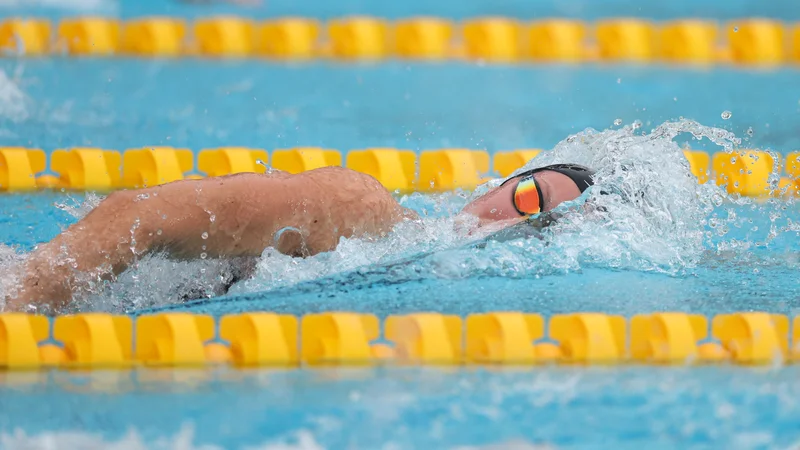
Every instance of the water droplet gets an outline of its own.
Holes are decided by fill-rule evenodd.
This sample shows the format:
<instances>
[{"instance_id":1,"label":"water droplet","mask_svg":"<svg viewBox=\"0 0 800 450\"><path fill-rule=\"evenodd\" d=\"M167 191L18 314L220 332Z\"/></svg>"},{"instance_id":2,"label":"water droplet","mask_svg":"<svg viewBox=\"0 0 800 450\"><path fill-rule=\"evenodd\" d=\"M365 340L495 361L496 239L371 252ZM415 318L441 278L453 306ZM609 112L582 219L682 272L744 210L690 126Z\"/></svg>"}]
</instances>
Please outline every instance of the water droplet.
<instances>
[{"instance_id":1,"label":"water droplet","mask_svg":"<svg viewBox=\"0 0 800 450\"><path fill-rule=\"evenodd\" d=\"M201 236L204 240L208 238L208 234L207 232L203 232Z\"/></svg>"},{"instance_id":2,"label":"water droplet","mask_svg":"<svg viewBox=\"0 0 800 450\"><path fill-rule=\"evenodd\" d=\"M726 110L721 113L721 117L723 120L727 120L731 118L732 117L732 113L730 111Z\"/></svg>"},{"instance_id":3,"label":"water droplet","mask_svg":"<svg viewBox=\"0 0 800 450\"><path fill-rule=\"evenodd\" d=\"M156 234L160 236L161 234L162 236L162 230L160 229L158 229L156 233Z\"/></svg>"},{"instance_id":4,"label":"water droplet","mask_svg":"<svg viewBox=\"0 0 800 450\"><path fill-rule=\"evenodd\" d=\"M207 254L206 252L202 252L200 255L200 258L204 260L207 258Z\"/></svg>"},{"instance_id":5,"label":"water droplet","mask_svg":"<svg viewBox=\"0 0 800 450\"><path fill-rule=\"evenodd\" d=\"M211 214L210 218L210 222L213 223L215 222L216 218L217 217L213 214Z\"/></svg>"},{"instance_id":6,"label":"water droplet","mask_svg":"<svg viewBox=\"0 0 800 450\"><path fill-rule=\"evenodd\" d=\"M748 127L748 129L746 131L747 135L751 137L754 135L754 131L752 127Z\"/></svg>"},{"instance_id":7,"label":"water droplet","mask_svg":"<svg viewBox=\"0 0 800 450\"><path fill-rule=\"evenodd\" d=\"M207 247L208 246L204 245L201 247L204 252L207 248Z\"/></svg>"},{"instance_id":8,"label":"water droplet","mask_svg":"<svg viewBox=\"0 0 800 450\"><path fill-rule=\"evenodd\" d=\"M738 32L738 27L734 27L733 30L734 32Z\"/></svg>"},{"instance_id":9,"label":"water droplet","mask_svg":"<svg viewBox=\"0 0 800 450\"><path fill-rule=\"evenodd\" d=\"M616 82L618 83L616 84L621 84L621 80L622 82L621 78L617 78Z\"/></svg>"},{"instance_id":10,"label":"water droplet","mask_svg":"<svg viewBox=\"0 0 800 450\"><path fill-rule=\"evenodd\" d=\"M494 208L490 210L490 213L494 214L495 212L496 214L497 210L498 209Z\"/></svg>"},{"instance_id":11,"label":"water droplet","mask_svg":"<svg viewBox=\"0 0 800 450\"><path fill-rule=\"evenodd\" d=\"M618 119L615 119L613 123L614 123L615 126L620 126L622 123L622 119L616 118Z\"/></svg>"},{"instance_id":12,"label":"water droplet","mask_svg":"<svg viewBox=\"0 0 800 450\"><path fill-rule=\"evenodd\" d=\"M165 214L162 215L162 220L166 220L167 219L167 215Z\"/></svg>"}]
</instances>

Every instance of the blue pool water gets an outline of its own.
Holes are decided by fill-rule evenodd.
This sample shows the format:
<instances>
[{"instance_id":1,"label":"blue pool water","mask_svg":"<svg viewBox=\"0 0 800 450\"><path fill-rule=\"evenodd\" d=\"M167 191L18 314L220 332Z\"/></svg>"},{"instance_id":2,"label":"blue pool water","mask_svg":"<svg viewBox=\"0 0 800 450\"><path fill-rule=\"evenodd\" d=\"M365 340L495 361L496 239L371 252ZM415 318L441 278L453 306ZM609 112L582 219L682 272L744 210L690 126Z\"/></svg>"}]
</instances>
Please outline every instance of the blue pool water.
<instances>
[{"instance_id":1,"label":"blue pool water","mask_svg":"<svg viewBox=\"0 0 800 450\"><path fill-rule=\"evenodd\" d=\"M68 448L109 448L102 445L118 444L114 448L228 448L308 449L331 448L482 448L486 449L617 448L685 448L796 449L799 388L797 369L706 369L635 368L462 370L428 369L292 371L184 372L154 378L152 374L58 374L44 387L30 385L4 389L0 404L3 409L0 426L7 430L24 423L25 432L0 436L3 448L45 448L43 435Z\"/></svg>"},{"instance_id":2,"label":"blue pool water","mask_svg":"<svg viewBox=\"0 0 800 450\"><path fill-rule=\"evenodd\" d=\"M725 197L712 186L695 186L668 131L683 130L673 141L712 152L731 142L724 129L743 139L739 146L764 148L782 154L800 149L800 88L795 67L774 71L616 66L481 67L467 64L277 65L261 62L86 60L0 60L0 145L21 145L46 149L89 145L121 150L144 145L169 145L197 149L231 144L272 149L310 144L343 150L385 145L416 150L455 146L494 151L528 147L547 148L544 157L589 161L601 169L606 185L645 193L650 202L636 209L617 204L606 221L585 221L573 216L543 241L497 243L480 250L460 248L447 217L463 205L469 193L398 197L426 217L425 233L401 228L386 243L344 242L337 251L301 261L265 254L254 279L236 285L230 295L183 304L175 299L184 283L211 282L221 265L214 261L178 263L155 257L140 262L113 286L89 299L85 308L130 313L175 309L221 314L258 309L302 314L330 310L354 310L384 315L423 310L462 314L492 310L520 310L546 314L588 310L622 314L675 310L708 314L755 309L798 316L800 253L800 210L794 201L754 201ZM794 448L800 439L797 367L735 368L560 368L510 369L414 369L109 372L0 375L0 448L44 448L49 440L62 448L208 448L493 448ZM37 243L48 240L97 202L94 196L53 193L0 196L0 272ZM619 181L610 174L622 163L638 168ZM606 131L568 138L588 127ZM717 130L678 120L681 116ZM127 2L120 14L135 14Z\"/></svg>"},{"instance_id":3,"label":"blue pool water","mask_svg":"<svg viewBox=\"0 0 800 450\"><path fill-rule=\"evenodd\" d=\"M392 62L374 65L309 63L290 66L260 62L98 60L0 60L0 67L19 92L7 86L1 93L11 100L0 107L0 144L37 146L49 150L63 146L88 145L120 150L145 145L168 145L196 149L237 145L271 149L298 146L323 146L343 151L371 146L390 146L415 150L448 147L482 148L492 151L520 148L551 148L567 136L588 127L605 130L618 118L626 124L641 120L646 130L683 116L709 126L723 127L750 141L744 144L786 152L800 150L800 85L796 82L800 69L791 67L776 71L610 65L510 67L463 64L407 64ZM719 149L702 140L691 145L711 151ZM730 120L720 118L725 110L732 112Z\"/></svg>"},{"instance_id":4,"label":"blue pool water","mask_svg":"<svg viewBox=\"0 0 800 450\"><path fill-rule=\"evenodd\" d=\"M458 19L478 16L503 15L527 19L554 17L572 17L589 20L611 17L640 17L661 20L695 17L724 20L746 17L766 17L790 21L800 19L800 12L792 0L774 0L765 3L748 0L705 0L701 3L685 0L631 3L624 0L573 0L566 2L555 0L505 0L501 2L489 0L442 0L435 2L420 0L410 0L403 2L377 2L366 0L342 0L335 2L280 0L263 0L257 6L237 6L214 1L200 7L173 0L5 0L0 5L0 13L60 17L81 14L96 14L122 18L164 14L193 17L215 14L241 14L259 18L299 15L324 19L353 14L361 14L392 18L406 17L416 15L435 15Z\"/></svg>"}]
</instances>

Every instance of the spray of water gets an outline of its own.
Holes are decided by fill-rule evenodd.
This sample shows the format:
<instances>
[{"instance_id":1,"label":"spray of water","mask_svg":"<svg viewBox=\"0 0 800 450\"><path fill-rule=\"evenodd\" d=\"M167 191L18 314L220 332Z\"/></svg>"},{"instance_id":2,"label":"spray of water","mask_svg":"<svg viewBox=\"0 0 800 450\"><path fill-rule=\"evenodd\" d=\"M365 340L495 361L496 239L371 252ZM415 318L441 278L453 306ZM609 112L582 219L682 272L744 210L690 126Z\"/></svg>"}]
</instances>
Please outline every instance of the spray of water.
<instances>
[{"instance_id":1,"label":"spray of water","mask_svg":"<svg viewBox=\"0 0 800 450\"><path fill-rule=\"evenodd\" d=\"M22 122L29 118L31 106L31 100L20 86L23 69L23 65L18 65L14 73L9 76L4 70L0 70L0 120L7 120L15 124Z\"/></svg>"},{"instance_id":2,"label":"spray of water","mask_svg":"<svg viewBox=\"0 0 800 450\"><path fill-rule=\"evenodd\" d=\"M401 223L387 237L375 240L342 238L337 250L302 259L285 256L268 247L257 260L224 261L209 259L186 262L170 261L162 255L147 255L111 283L98 283L96 291L77 303L79 309L132 310L224 294L267 291L346 273L363 281L399 281L426 278L464 278L482 276L534 278L583 270L588 267L601 267L679 275L722 254L733 254L734 258L750 258L752 245L765 245L784 232L798 233L799 226L781 213L792 203L772 200L764 204L729 195L714 183L698 184L675 138L688 133L695 139L706 139L731 152L741 143L732 133L683 119L662 124L648 133L642 132L640 123L604 131L588 129L566 138L553 149L543 152L519 171L560 162L579 163L596 169L596 183L578 203L561 209L561 217L538 238L490 243L480 250L463 244L468 240L459 230L456 214L467 202L504 181L495 179L471 193L458 192L433 196L414 194L400 198L400 203L419 212L422 220ZM736 213L743 208L761 208L772 218L771 227L746 239L725 239L729 229L748 225ZM59 206L79 218L96 205L100 198L90 196L79 206ZM8 251L0 255L3 267L18 261L22 256ZM787 256L780 264L793 264Z\"/></svg>"},{"instance_id":3,"label":"spray of water","mask_svg":"<svg viewBox=\"0 0 800 450\"><path fill-rule=\"evenodd\" d=\"M0 447L10 450L22 450L60 448L79 448L89 450L102 449L125 450L168 449L201 450L218 450L223 448L217 445L196 443L194 427L187 424L182 427L174 436L162 437L154 439L145 439L140 432L131 428L127 434L117 439L107 439L102 436L81 431L50 432L34 435L30 435L21 430L10 433L0 433ZM306 430L301 430L286 438L271 440L258 445L242 448L256 450L320 450L324 448L317 442L312 434Z\"/></svg>"}]
</instances>

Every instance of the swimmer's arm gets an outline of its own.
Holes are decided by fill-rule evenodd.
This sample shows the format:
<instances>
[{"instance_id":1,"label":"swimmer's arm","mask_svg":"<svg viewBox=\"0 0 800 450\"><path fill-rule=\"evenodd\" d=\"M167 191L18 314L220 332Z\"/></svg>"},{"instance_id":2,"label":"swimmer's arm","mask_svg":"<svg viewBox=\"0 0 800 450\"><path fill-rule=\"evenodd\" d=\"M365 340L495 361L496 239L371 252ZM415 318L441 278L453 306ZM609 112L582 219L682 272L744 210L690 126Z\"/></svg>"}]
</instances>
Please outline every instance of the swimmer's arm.
<instances>
[{"instance_id":1,"label":"swimmer's arm","mask_svg":"<svg viewBox=\"0 0 800 450\"><path fill-rule=\"evenodd\" d=\"M282 253L301 256L331 250L337 245L340 237L385 233L407 213L375 179L340 168L329 168L294 176L283 174L241 174L223 177L181 181L145 189L112 193L86 216L51 241L38 247L26 260L18 294L6 299L6 310L23 310L29 305L49 305L57 309L65 307L76 294L87 291L127 269L136 259L149 253L162 252L171 258L180 259L249 256L259 256L265 248L272 246ZM288 227L301 231L283 233L275 240L277 231Z\"/></svg>"},{"instance_id":2,"label":"swimmer's arm","mask_svg":"<svg viewBox=\"0 0 800 450\"><path fill-rule=\"evenodd\" d=\"M288 213L286 200L291 194L285 184L263 175L244 174L236 176L183 181L145 189L113 192L86 216L49 242L41 245L29 255L23 268L19 292L6 300L6 310L24 310L30 305L38 306L49 305L57 310L67 305L75 294L88 290L122 272L140 256L161 250L171 257L181 259L199 258L205 253L207 257L259 255L264 248L273 244L270 240L274 228ZM288 242L279 250L287 252L295 251Z\"/></svg>"}]
</instances>

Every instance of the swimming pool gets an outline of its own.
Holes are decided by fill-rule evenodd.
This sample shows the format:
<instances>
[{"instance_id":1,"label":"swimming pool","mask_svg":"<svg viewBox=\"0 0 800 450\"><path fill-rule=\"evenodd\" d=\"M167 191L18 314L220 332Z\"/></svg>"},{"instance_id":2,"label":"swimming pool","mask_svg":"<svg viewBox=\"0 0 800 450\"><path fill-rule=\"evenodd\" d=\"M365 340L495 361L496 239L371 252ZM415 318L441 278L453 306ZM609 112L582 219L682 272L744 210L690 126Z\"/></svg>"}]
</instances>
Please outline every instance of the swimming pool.
<instances>
[{"instance_id":1,"label":"swimming pool","mask_svg":"<svg viewBox=\"0 0 800 450\"><path fill-rule=\"evenodd\" d=\"M517 310L548 315L579 310L629 315L659 311L682 311L706 314L755 310L797 316L800 215L795 201L725 199L715 188L688 183L679 148L650 130L674 120L659 131L684 130L675 140L704 151L721 151L707 137L728 143L727 136L678 119L681 115L710 127L723 127L743 139L742 148L765 148L784 154L799 149L800 95L796 68L772 71L588 65L523 67L429 64L344 65L313 63L289 66L258 62L86 60L0 60L6 78L0 84L0 144L57 149L81 144L121 150L148 145L167 145L195 149L232 145L272 149L312 144L346 151L375 145L419 150L456 146L495 151L519 148L555 148L544 158L573 157L610 169L623 162L641 168L633 176L608 183L646 190L653 203L638 211L622 208L612 223L567 223L544 242L504 243L477 250L459 248L446 217L465 203L467 193L404 196L401 202L428 216L425 236L402 229L384 243L345 242L338 251L297 262L273 254L262 259L256 279L237 285L227 298L175 304L182 284L211 281L219 267L214 262L178 263L149 258L89 302L92 309L131 313L174 310L219 314L263 310L296 314L340 310L368 312L381 316L426 310L461 315L482 311ZM0 447L43 447L48 441L74 448L104 447L117 442L122 448L163 447L368 448L595 448L673 447L790 448L798 444L797 366L755 367L591 367L244 370L0 373ZM0 195L0 243L25 249L52 236L83 213L83 194L51 193ZM392 262L412 257L402 270L385 270ZM607 131L570 138L587 127ZM13 258L8 247L0 247L2 264Z\"/></svg>"},{"instance_id":2,"label":"swimming pool","mask_svg":"<svg viewBox=\"0 0 800 450\"><path fill-rule=\"evenodd\" d=\"M160 439L226 448L294 442L298 448L402 448L506 445L572 447L694 447L789 448L797 439L796 367L754 369L730 367L685 368L383 369L168 371L168 375L123 372L53 373L30 385L8 375L0 402L4 444L11 448L49 438L79 446L118 442L133 448L137 440L124 435L130 428L150 447ZM6 110L3 143L53 148L80 144L122 149L154 143L199 149L232 143L270 149L310 144L342 149L387 145L416 150L446 146L498 149L553 146L586 126L608 129L609 142L622 142L640 133L607 122L641 120L645 131L681 114L706 124L724 126L747 138L743 130L754 128L750 144L784 152L797 147L798 99L794 70L766 73L726 70L702 71L628 67L536 68L406 65L327 67L316 63L292 68L259 63L56 61L28 61L12 87L23 97L23 109ZM468 252L455 248L440 227L465 201L466 194L412 195L402 201L432 218L431 238L421 243L401 234L394 243L408 244L398 251L352 242L335 252L298 264L280 259L264 266L256 280L237 287L228 299L194 302L177 309L216 314L261 310L299 314L347 309L385 315L427 310L461 315L492 310L518 310L545 314L587 310L627 315L660 311L682 311L706 314L750 310L796 315L800 285L796 279L800 215L794 203L784 201L721 203L708 214L721 220L712 232L686 261L675 260L659 233L651 229L635 235L620 229L552 241L553 250L530 246L522 259L509 244ZM176 284L214 271L213 263L176 265L157 259L144 262L93 303L97 310L137 312L170 308ZM75 220L83 195L55 193L0 196L3 243L27 249ZM382 264L437 247L439 251L397 274L381 271ZM677 152L663 141L631 159ZM751 96L730 94L732 85L761 85ZM712 152L720 149L685 135L678 139ZM10 77L18 63L4 61L4 69ZM670 179L651 181L666 190ZM719 117L722 110L733 111L729 121Z\"/></svg>"}]
</instances>

